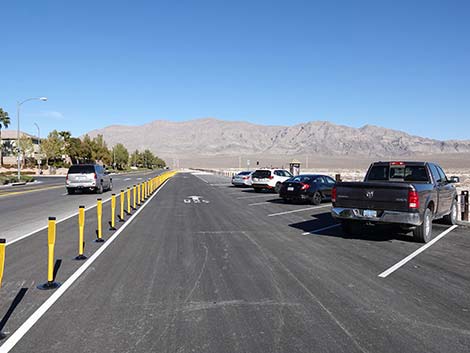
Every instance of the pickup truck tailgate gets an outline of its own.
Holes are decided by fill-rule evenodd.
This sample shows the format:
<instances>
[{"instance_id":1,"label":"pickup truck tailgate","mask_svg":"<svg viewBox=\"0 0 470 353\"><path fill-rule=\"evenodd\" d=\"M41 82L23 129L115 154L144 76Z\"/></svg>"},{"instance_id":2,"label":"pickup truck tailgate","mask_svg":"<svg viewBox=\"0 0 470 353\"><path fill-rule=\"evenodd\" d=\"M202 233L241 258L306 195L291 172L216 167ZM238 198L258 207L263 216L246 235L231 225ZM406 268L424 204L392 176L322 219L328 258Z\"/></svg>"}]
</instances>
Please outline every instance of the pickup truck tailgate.
<instances>
[{"instance_id":1,"label":"pickup truck tailgate","mask_svg":"<svg viewBox=\"0 0 470 353\"><path fill-rule=\"evenodd\" d=\"M385 183L377 182L347 182L336 184L337 195L336 200L335 207L375 210L404 211L409 211L408 202L408 191L413 188L410 184L404 183L393 183L389 182Z\"/></svg>"}]
</instances>

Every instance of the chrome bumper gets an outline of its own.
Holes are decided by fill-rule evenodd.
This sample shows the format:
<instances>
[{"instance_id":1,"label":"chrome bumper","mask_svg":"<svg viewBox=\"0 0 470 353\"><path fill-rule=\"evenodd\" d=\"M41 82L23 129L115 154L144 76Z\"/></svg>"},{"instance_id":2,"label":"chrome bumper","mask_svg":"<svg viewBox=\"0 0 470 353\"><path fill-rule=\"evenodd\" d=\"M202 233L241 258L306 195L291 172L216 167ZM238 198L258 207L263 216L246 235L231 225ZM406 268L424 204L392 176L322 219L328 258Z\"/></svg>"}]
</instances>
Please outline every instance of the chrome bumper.
<instances>
[{"instance_id":1,"label":"chrome bumper","mask_svg":"<svg viewBox=\"0 0 470 353\"><path fill-rule=\"evenodd\" d=\"M381 215L377 217L364 217L360 209L334 207L336 208L332 208L331 213L332 217L339 219L346 219L362 221L366 222L385 223L407 224L408 225L418 226L422 224L422 220L419 213L404 212L392 211L383 211Z\"/></svg>"}]
</instances>

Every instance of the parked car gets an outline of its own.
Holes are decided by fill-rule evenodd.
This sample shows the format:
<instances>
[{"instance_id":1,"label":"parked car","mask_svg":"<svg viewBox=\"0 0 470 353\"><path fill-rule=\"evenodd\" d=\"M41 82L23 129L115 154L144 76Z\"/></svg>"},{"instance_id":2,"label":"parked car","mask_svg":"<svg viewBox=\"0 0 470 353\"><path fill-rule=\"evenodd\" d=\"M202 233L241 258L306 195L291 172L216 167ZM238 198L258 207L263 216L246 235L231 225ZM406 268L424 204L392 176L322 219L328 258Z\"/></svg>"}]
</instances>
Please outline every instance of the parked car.
<instances>
[{"instance_id":1,"label":"parked car","mask_svg":"<svg viewBox=\"0 0 470 353\"><path fill-rule=\"evenodd\" d=\"M72 165L69 169L66 178L66 186L68 194L73 194L77 190L87 190L94 191L97 193L102 193L106 190L112 190L112 179L103 166L96 164L81 164L79 165Z\"/></svg>"},{"instance_id":2,"label":"parked car","mask_svg":"<svg viewBox=\"0 0 470 353\"><path fill-rule=\"evenodd\" d=\"M255 171L252 175L252 186L255 192L260 192L263 190L271 190L279 193L281 186L283 182L289 179L293 176L289 171L282 169L260 169Z\"/></svg>"},{"instance_id":3,"label":"parked car","mask_svg":"<svg viewBox=\"0 0 470 353\"><path fill-rule=\"evenodd\" d=\"M308 201L315 205L319 205L322 201L331 199L331 191L335 184L335 180L329 176L323 175L313 175L307 174L293 177L282 183L279 194L282 199L286 202L299 201Z\"/></svg>"},{"instance_id":4,"label":"parked car","mask_svg":"<svg viewBox=\"0 0 470 353\"><path fill-rule=\"evenodd\" d=\"M412 231L417 240L421 242L428 242L432 236L432 220L442 218L449 224L455 224L457 216L457 192L453 183L459 182L459 178L455 177L448 179L441 167L435 163L419 162L377 162L370 166L365 178L364 182L347 182L337 183L332 193L333 208L331 212L333 217L340 221L345 232L352 234L358 233L364 225L389 224L396 224L406 231Z\"/></svg>"},{"instance_id":5,"label":"parked car","mask_svg":"<svg viewBox=\"0 0 470 353\"><path fill-rule=\"evenodd\" d=\"M253 171L243 171L237 174L232 177L232 184L235 186L251 186L252 184L251 176L253 173Z\"/></svg>"}]
</instances>

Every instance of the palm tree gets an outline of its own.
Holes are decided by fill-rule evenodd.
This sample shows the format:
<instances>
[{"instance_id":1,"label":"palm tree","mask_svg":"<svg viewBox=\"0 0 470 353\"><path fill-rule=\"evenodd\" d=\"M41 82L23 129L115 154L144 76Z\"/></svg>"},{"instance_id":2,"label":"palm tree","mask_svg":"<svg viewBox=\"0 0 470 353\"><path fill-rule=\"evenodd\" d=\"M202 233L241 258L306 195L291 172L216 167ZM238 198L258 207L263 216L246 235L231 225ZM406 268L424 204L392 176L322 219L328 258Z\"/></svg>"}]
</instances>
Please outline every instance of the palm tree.
<instances>
[{"instance_id":1,"label":"palm tree","mask_svg":"<svg viewBox=\"0 0 470 353\"><path fill-rule=\"evenodd\" d=\"M1 108L0 109L0 167L3 167L3 144L1 136L1 132L2 128L8 128L8 127L10 124L10 119L8 113Z\"/></svg>"}]
</instances>

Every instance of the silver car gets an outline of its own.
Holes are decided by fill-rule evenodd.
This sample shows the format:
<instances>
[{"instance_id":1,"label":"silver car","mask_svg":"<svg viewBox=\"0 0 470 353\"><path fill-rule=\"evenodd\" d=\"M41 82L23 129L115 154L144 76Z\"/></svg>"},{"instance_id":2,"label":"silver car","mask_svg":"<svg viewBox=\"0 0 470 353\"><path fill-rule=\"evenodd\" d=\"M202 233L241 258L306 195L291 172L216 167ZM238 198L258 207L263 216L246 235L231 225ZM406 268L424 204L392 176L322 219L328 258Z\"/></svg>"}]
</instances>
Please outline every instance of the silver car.
<instances>
[{"instance_id":1,"label":"silver car","mask_svg":"<svg viewBox=\"0 0 470 353\"><path fill-rule=\"evenodd\" d=\"M232 177L232 184L235 186L251 186L252 184L251 176L253 172L251 171L243 171L237 174Z\"/></svg>"},{"instance_id":2,"label":"silver car","mask_svg":"<svg viewBox=\"0 0 470 353\"><path fill-rule=\"evenodd\" d=\"M78 165L74 165L69 168L66 178L66 186L68 194L73 194L77 190L88 191L94 191L101 194L106 190L112 190L112 179L103 166L96 164L82 164Z\"/></svg>"}]
</instances>

